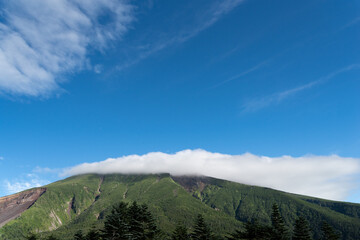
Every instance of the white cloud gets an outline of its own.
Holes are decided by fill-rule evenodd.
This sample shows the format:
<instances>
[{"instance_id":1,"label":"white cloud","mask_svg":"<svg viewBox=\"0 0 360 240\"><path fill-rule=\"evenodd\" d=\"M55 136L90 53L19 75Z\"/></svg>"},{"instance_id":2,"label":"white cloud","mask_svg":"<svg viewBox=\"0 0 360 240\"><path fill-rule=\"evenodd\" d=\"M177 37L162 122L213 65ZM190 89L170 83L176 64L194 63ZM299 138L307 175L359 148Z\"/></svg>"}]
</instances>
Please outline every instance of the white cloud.
<instances>
[{"instance_id":1,"label":"white cloud","mask_svg":"<svg viewBox=\"0 0 360 240\"><path fill-rule=\"evenodd\" d=\"M132 15L133 7L124 1L100 0L78 0L74 1L66 0L49 1L35 0L21 0L4 2L1 14L4 20L0 25L0 67L1 71L0 82L0 92L15 95L38 96L45 96L59 89L59 83L65 74L82 69L87 63L87 56L89 48L95 48L101 51L106 48L110 41L121 38L128 28L133 19Z\"/></svg>"},{"instance_id":2,"label":"white cloud","mask_svg":"<svg viewBox=\"0 0 360 240\"><path fill-rule=\"evenodd\" d=\"M40 179L37 175L33 174L27 174L25 179L18 181L14 181L10 182L9 180L5 180L4 183L6 191L6 194L12 194L26 190L31 188L40 187L44 185L49 184L49 181L42 179Z\"/></svg>"},{"instance_id":3,"label":"white cloud","mask_svg":"<svg viewBox=\"0 0 360 240\"><path fill-rule=\"evenodd\" d=\"M281 102L287 98L305 90L309 89L317 85L322 84L330 80L336 76L342 73L350 71L355 69L359 69L360 68L360 64L352 64L348 66L340 69L327 75L316 80L300 86L280 92L267 96L249 101L244 104L243 103L242 109L243 107L243 112L249 112L256 111L274 104L277 104Z\"/></svg>"},{"instance_id":4,"label":"white cloud","mask_svg":"<svg viewBox=\"0 0 360 240\"><path fill-rule=\"evenodd\" d=\"M4 157L0 156L0 161L5 159L4 158Z\"/></svg>"},{"instance_id":5,"label":"white cloud","mask_svg":"<svg viewBox=\"0 0 360 240\"><path fill-rule=\"evenodd\" d=\"M353 187L352 180L352 175L360 173L360 159L340 157L336 155L326 156L309 156L297 157L285 156L273 158L262 156L258 156L248 153L240 155L232 155L208 152L200 149L198 150L186 150L178 152L174 154L168 154L160 152L154 152L143 155L132 155L115 158L110 158L104 161L91 163L85 163L68 169L63 173L66 175L72 175L90 173L97 173L101 174L112 173L170 173L174 175L186 175L197 174L219 178L247 184L268 187L290 192L330 199L339 200L344 200Z\"/></svg>"}]
</instances>

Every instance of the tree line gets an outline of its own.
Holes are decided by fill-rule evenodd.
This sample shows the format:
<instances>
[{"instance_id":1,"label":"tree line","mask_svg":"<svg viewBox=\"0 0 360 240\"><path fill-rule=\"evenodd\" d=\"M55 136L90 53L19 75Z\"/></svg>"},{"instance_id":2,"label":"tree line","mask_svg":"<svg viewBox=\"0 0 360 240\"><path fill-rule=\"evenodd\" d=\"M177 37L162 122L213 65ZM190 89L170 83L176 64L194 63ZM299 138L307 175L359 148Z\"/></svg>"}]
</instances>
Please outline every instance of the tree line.
<instances>
[{"instance_id":1,"label":"tree line","mask_svg":"<svg viewBox=\"0 0 360 240\"><path fill-rule=\"evenodd\" d=\"M288 227L286 227L285 223L280 213L278 205L274 204L272 208L271 221L271 225L265 225L261 224L255 219L249 222L245 222L245 230L242 231L238 230L229 237L226 238L229 240L239 240L241 239L252 240L313 240L310 226L308 221L302 216L298 217L295 222L293 228L293 232L291 233ZM335 231L333 227L328 224L327 222L323 221L321 228L322 233L321 240L339 240L342 236L337 232Z\"/></svg>"},{"instance_id":2,"label":"tree line","mask_svg":"<svg viewBox=\"0 0 360 240\"><path fill-rule=\"evenodd\" d=\"M104 227L100 229L93 228L85 234L80 230L72 236L74 240L138 240L161 239L182 240L213 240L224 239L219 236L215 235L200 213L194 223L191 231L186 227L182 225L178 225L170 236L165 235L158 227L146 204L140 205L135 202L131 204L121 202L112 208L111 213L105 218ZM309 223L302 215L295 221L292 234L288 228L287 228L281 215L277 203L272 206L271 225L260 224L256 219L246 222L243 230L237 230L226 237L227 240L313 240ZM340 235L328 223L323 222L321 227L322 233L321 240L340 240ZM36 235L32 235L27 238L29 240L37 240ZM46 240L59 240L51 235L46 238Z\"/></svg>"}]
</instances>

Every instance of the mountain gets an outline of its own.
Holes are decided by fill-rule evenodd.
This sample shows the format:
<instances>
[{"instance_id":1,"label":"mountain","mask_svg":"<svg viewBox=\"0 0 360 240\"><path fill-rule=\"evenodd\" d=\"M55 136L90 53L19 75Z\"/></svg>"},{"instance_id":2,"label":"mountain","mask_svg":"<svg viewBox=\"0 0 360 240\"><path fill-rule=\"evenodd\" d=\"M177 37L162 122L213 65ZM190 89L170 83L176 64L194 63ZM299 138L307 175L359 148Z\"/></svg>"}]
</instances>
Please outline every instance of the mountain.
<instances>
[{"instance_id":1,"label":"mountain","mask_svg":"<svg viewBox=\"0 0 360 240\"><path fill-rule=\"evenodd\" d=\"M72 239L73 234L79 229L83 229L85 232L93 226L98 227L103 224L104 218L109 212L114 204L121 201L130 202L146 203L154 216L160 228L166 233L171 233L177 224L183 224L190 228L198 213L202 213L206 221L214 232L223 236L243 227L243 222L256 218L262 223L269 224L272 206L275 202L279 205L280 211L287 225L291 228L296 218L301 215L309 221L316 238L319 238L321 221L325 220L336 229L342 233L344 239L357 239L360 234L360 204L349 203L332 201L292 194L271 189L246 185L208 177L180 176L172 176L168 174L140 175L130 175L116 174L102 175L89 174L71 177L48 185L42 188L34 189L0 199L0 227L0 239L22 239L30 233L51 232L62 239Z\"/></svg>"},{"instance_id":2,"label":"mountain","mask_svg":"<svg viewBox=\"0 0 360 240\"><path fill-rule=\"evenodd\" d=\"M32 206L35 202L46 190L45 188L40 188L36 189L33 189L9 196L0 198L0 227L1 227L10 221L21 215L22 211L23 212Z\"/></svg>"}]
</instances>

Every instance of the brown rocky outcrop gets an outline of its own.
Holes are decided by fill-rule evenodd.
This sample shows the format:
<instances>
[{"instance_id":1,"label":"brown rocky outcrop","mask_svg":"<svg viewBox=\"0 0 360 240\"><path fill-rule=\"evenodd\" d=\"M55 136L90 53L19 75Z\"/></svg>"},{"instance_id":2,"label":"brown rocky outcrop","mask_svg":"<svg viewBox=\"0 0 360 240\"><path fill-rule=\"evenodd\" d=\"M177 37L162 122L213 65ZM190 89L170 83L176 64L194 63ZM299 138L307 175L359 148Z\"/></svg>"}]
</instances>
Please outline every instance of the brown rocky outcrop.
<instances>
[{"instance_id":1,"label":"brown rocky outcrop","mask_svg":"<svg viewBox=\"0 0 360 240\"><path fill-rule=\"evenodd\" d=\"M45 193L46 189L47 188L36 188L38 189L33 189L25 191L15 194L3 197L0 198L0 227L1 227L10 221L21 215L21 213L30 208L43 193Z\"/></svg>"},{"instance_id":2,"label":"brown rocky outcrop","mask_svg":"<svg viewBox=\"0 0 360 240\"><path fill-rule=\"evenodd\" d=\"M201 192L202 192L207 185L210 184L210 178L201 176L171 176L171 177L174 181L180 185L187 191L191 193L197 190Z\"/></svg>"}]
</instances>

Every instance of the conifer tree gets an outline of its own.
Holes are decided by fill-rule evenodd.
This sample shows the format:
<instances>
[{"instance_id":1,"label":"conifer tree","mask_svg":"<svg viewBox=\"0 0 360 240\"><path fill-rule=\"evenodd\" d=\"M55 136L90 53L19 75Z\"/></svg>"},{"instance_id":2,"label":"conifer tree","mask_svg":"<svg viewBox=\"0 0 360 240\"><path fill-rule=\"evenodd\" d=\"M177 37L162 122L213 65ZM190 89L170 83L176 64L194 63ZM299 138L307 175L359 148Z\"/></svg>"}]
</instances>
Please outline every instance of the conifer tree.
<instances>
[{"instance_id":1,"label":"conifer tree","mask_svg":"<svg viewBox=\"0 0 360 240\"><path fill-rule=\"evenodd\" d=\"M51 235L47 237L46 240L59 240L57 238L52 235Z\"/></svg>"},{"instance_id":2,"label":"conifer tree","mask_svg":"<svg viewBox=\"0 0 360 240\"><path fill-rule=\"evenodd\" d=\"M294 230L293 240L311 240L312 238L310 232L309 224L307 220L302 216L300 216L296 221L295 223Z\"/></svg>"},{"instance_id":3,"label":"conifer tree","mask_svg":"<svg viewBox=\"0 0 360 240\"><path fill-rule=\"evenodd\" d=\"M210 230L206 223L205 222L203 216L200 214L199 214L196 219L193 233L192 232L191 237L192 239L201 240L208 240L212 239L212 235Z\"/></svg>"},{"instance_id":4,"label":"conifer tree","mask_svg":"<svg viewBox=\"0 0 360 240\"><path fill-rule=\"evenodd\" d=\"M86 234L85 239L86 240L99 240L101 239L101 235L99 231L94 227Z\"/></svg>"},{"instance_id":5,"label":"conifer tree","mask_svg":"<svg viewBox=\"0 0 360 240\"><path fill-rule=\"evenodd\" d=\"M278 205L275 203L272 208L272 216L271 214L272 228L271 239L278 240L285 240L289 239L288 232L282 217L281 217Z\"/></svg>"},{"instance_id":6,"label":"conifer tree","mask_svg":"<svg viewBox=\"0 0 360 240\"><path fill-rule=\"evenodd\" d=\"M85 240L85 238L83 234L82 230L80 230L76 232L74 236L74 240Z\"/></svg>"},{"instance_id":7,"label":"conifer tree","mask_svg":"<svg viewBox=\"0 0 360 240\"><path fill-rule=\"evenodd\" d=\"M35 234L31 234L25 239L30 240L37 240L37 238Z\"/></svg>"},{"instance_id":8,"label":"conifer tree","mask_svg":"<svg viewBox=\"0 0 360 240\"><path fill-rule=\"evenodd\" d=\"M151 214L146 205L138 205L135 201L129 206L125 203L122 202L115 206L114 206L111 212L106 218L104 225L104 229L102 232L102 238L106 240L141 240L154 239L156 235L159 238L159 231L156 224L154 219Z\"/></svg>"},{"instance_id":9,"label":"conifer tree","mask_svg":"<svg viewBox=\"0 0 360 240\"><path fill-rule=\"evenodd\" d=\"M227 238L230 240L244 239L249 240L266 240L271 239L271 235L272 229L268 226L262 225L256 220L258 219L255 219L250 222L249 221L245 223L245 231L240 231L238 230L229 237Z\"/></svg>"},{"instance_id":10,"label":"conifer tree","mask_svg":"<svg viewBox=\"0 0 360 240\"><path fill-rule=\"evenodd\" d=\"M174 240L189 240L190 238L186 227L182 225L178 225L175 229L172 235L171 239Z\"/></svg>"},{"instance_id":11,"label":"conifer tree","mask_svg":"<svg viewBox=\"0 0 360 240\"><path fill-rule=\"evenodd\" d=\"M130 239L145 239L144 236L144 231L142 223L142 215L140 206L138 205L136 201L134 201L128 210L129 224L129 233Z\"/></svg>"},{"instance_id":12,"label":"conifer tree","mask_svg":"<svg viewBox=\"0 0 360 240\"><path fill-rule=\"evenodd\" d=\"M143 204L141 207L142 220L144 235L145 239L153 239L158 232L159 232L156 223L155 225L155 221L146 204Z\"/></svg>"},{"instance_id":13,"label":"conifer tree","mask_svg":"<svg viewBox=\"0 0 360 240\"><path fill-rule=\"evenodd\" d=\"M321 240L339 240L340 238L340 234L335 231L333 227L328 224L328 223L324 221L322 224L321 228L322 232Z\"/></svg>"},{"instance_id":14,"label":"conifer tree","mask_svg":"<svg viewBox=\"0 0 360 240\"><path fill-rule=\"evenodd\" d=\"M118 203L120 204L114 206L111 212L106 218L105 223L104 223L103 238L107 240L116 240L127 239L127 238L129 234L128 213L127 204L123 202Z\"/></svg>"}]
</instances>

